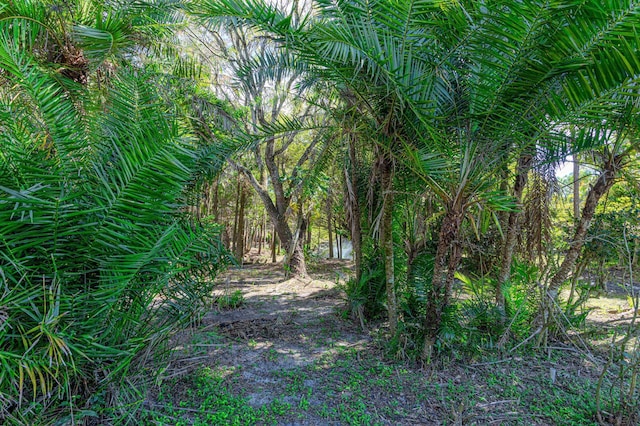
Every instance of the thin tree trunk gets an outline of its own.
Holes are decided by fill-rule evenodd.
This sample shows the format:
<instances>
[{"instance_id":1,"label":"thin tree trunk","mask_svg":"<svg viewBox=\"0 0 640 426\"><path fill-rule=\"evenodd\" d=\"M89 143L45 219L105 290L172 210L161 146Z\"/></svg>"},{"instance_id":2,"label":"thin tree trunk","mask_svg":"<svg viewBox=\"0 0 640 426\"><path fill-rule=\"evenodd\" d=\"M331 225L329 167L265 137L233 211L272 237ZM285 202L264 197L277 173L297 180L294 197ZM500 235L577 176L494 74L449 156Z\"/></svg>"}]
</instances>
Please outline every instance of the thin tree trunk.
<instances>
[{"instance_id":1,"label":"thin tree trunk","mask_svg":"<svg viewBox=\"0 0 640 426\"><path fill-rule=\"evenodd\" d=\"M604 194L606 194L615 182L620 162L622 158L617 156L607 162L603 171L598 178L589 191L583 208L579 222L577 223L575 232L560 268L551 279L549 284L548 291L551 298L556 299L561 285L567 278L569 274L574 268L579 255L584 244L585 238L599 201Z\"/></svg>"},{"instance_id":2,"label":"thin tree trunk","mask_svg":"<svg viewBox=\"0 0 640 426\"><path fill-rule=\"evenodd\" d=\"M357 174L357 159L355 142L355 136L349 137L349 159L350 167L348 172L345 167L345 180L347 188L347 193L348 207L347 212L349 213L348 222L350 226L353 255L355 271L355 279L358 284L362 276L362 235L360 206L357 194L358 183Z\"/></svg>"},{"instance_id":3,"label":"thin tree trunk","mask_svg":"<svg viewBox=\"0 0 640 426\"><path fill-rule=\"evenodd\" d=\"M395 336L397 329L398 317L395 287L394 254L392 226L393 222L393 185L392 166L391 159L387 156L382 160L381 171L381 186L383 191L382 218L380 233L380 245L383 251L384 258L387 306L390 334Z\"/></svg>"},{"instance_id":4,"label":"thin tree trunk","mask_svg":"<svg viewBox=\"0 0 640 426\"><path fill-rule=\"evenodd\" d=\"M277 261L276 251L277 241L277 236L276 231L274 225L273 229L271 247L271 253L272 263L276 263Z\"/></svg>"},{"instance_id":5,"label":"thin tree trunk","mask_svg":"<svg viewBox=\"0 0 640 426\"><path fill-rule=\"evenodd\" d=\"M329 245L329 257L330 259L334 258L334 253L332 229L332 209L330 196L328 194L327 199L327 226Z\"/></svg>"},{"instance_id":6,"label":"thin tree trunk","mask_svg":"<svg viewBox=\"0 0 640 426\"><path fill-rule=\"evenodd\" d=\"M251 224L254 222L246 218L245 223L245 229L249 229L251 231L249 232L245 232L246 236L245 238L244 253L248 253L251 251L253 244L255 240L255 232L256 228Z\"/></svg>"},{"instance_id":7,"label":"thin tree trunk","mask_svg":"<svg viewBox=\"0 0 640 426\"><path fill-rule=\"evenodd\" d=\"M512 264L519 231L519 220L521 213L521 205L523 192L528 180L528 174L531 167L532 159L532 155L521 155L518 161L517 170L514 184L513 195L518 206L518 211L513 211L508 213L507 224L505 239L502 249L502 263L498 278L498 284L496 288L496 302L499 308L504 312L505 308L505 304L504 285L509 281Z\"/></svg>"},{"instance_id":8,"label":"thin tree trunk","mask_svg":"<svg viewBox=\"0 0 640 426\"><path fill-rule=\"evenodd\" d=\"M206 215L210 217L213 213L213 202L215 187L215 182L209 182L207 185L207 190L208 188L207 194Z\"/></svg>"},{"instance_id":9,"label":"thin tree trunk","mask_svg":"<svg viewBox=\"0 0 640 426\"><path fill-rule=\"evenodd\" d=\"M219 191L220 177L218 176L215 181L215 185L213 186L212 207L212 213L214 217L214 221L215 223L219 223Z\"/></svg>"},{"instance_id":10,"label":"thin tree trunk","mask_svg":"<svg viewBox=\"0 0 640 426\"><path fill-rule=\"evenodd\" d=\"M454 275L461 256L460 244L458 239L463 216L461 208L449 207L441 225L434 264L432 283L427 302L426 312L423 322L423 327L425 331L425 338L422 356L424 360L430 360L442 322L442 313L448 305L451 294Z\"/></svg>"},{"instance_id":11,"label":"thin tree trunk","mask_svg":"<svg viewBox=\"0 0 640 426\"><path fill-rule=\"evenodd\" d=\"M244 255L245 241L245 221L246 193L246 189L242 186L239 190L240 194L239 201L239 206L237 216L237 229L234 248L234 252L238 262L242 265Z\"/></svg>"},{"instance_id":12,"label":"thin tree trunk","mask_svg":"<svg viewBox=\"0 0 640 426\"><path fill-rule=\"evenodd\" d=\"M578 222L577 221L580 216L580 167L577 154L573 154L573 207L574 221Z\"/></svg>"},{"instance_id":13,"label":"thin tree trunk","mask_svg":"<svg viewBox=\"0 0 640 426\"><path fill-rule=\"evenodd\" d=\"M238 220L239 216L240 194L240 188L241 186L240 177L238 176L236 191L236 200L234 212L234 221L232 237L232 249L234 253L237 253L237 233L239 225Z\"/></svg>"},{"instance_id":14,"label":"thin tree trunk","mask_svg":"<svg viewBox=\"0 0 640 426\"><path fill-rule=\"evenodd\" d=\"M198 204L198 220L200 220L208 214L209 207L208 207L210 203L209 198L210 191L209 189L210 185L206 182L204 182L201 190L202 198Z\"/></svg>"},{"instance_id":15,"label":"thin tree trunk","mask_svg":"<svg viewBox=\"0 0 640 426\"><path fill-rule=\"evenodd\" d=\"M265 224L264 217L261 221L258 234L258 255L261 255L262 247L264 241L265 235Z\"/></svg>"},{"instance_id":16,"label":"thin tree trunk","mask_svg":"<svg viewBox=\"0 0 640 426\"><path fill-rule=\"evenodd\" d=\"M576 292L576 288L580 277L585 269L588 262L584 258L583 261L577 264L575 272L572 280L571 285L569 296L567 300L567 306L571 306L574 302L574 296Z\"/></svg>"}]
</instances>

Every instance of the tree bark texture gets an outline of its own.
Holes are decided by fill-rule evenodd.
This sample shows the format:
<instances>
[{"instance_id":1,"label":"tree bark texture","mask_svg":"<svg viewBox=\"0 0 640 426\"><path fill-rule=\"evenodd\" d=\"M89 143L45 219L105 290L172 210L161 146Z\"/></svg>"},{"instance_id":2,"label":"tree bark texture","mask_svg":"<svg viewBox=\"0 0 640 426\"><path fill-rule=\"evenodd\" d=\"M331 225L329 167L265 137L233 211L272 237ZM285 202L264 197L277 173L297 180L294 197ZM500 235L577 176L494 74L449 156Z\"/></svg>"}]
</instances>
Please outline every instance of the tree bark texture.
<instances>
[{"instance_id":1,"label":"tree bark texture","mask_svg":"<svg viewBox=\"0 0 640 426\"><path fill-rule=\"evenodd\" d=\"M422 357L426 360L431 359L433 351L442 322L442 313L449 303L455 273L461 257L461 246L459 240L459 234L463 218L462 207L450 206L441 225L436 253L431 287L428 293L426 311L423 321L423 327L425 335Z\"/></svg>"},{"instance_id":2,"label":"tree bark texture","mask_svg":"<svg viewBox=\"0 0 640 426\"><path fill-rule=\"evenodd\" d=\"M328 255L329 259L334 258L334 250L333 243L334 245L332 230L332 211L331 198L329 193L327 199L327 229L328 233L329 251Z\"/></svg>"},{"instance_id":3,"label":"tree bark texture","mask_svg":"<svg viewBox=\"0 0 640 426\"><path fill-rule=\"evenodd\" d=\"M383 193L382 216L380 235L380 246L382 247L384 258L386 290L387 306L390 333L395 336L397 329L398 317L395 287L394 254L392 225L393 223L393 187L392 164L391 159L386 155L382 162L381 169L381 181Z\"/></svg>"},{"instance_id":4,"label":"tree bark texture","mask_svg":"<svg viewBox=\"0 0 640 426\"><path fill-rule=\"evenodd\" d=\"M599 201L603 195L607 193L614 183L620 166L621 156L615 156L606 163L604 169L596 181L590 189L586 198L579 221L576 226L575 232L560 268L551 279L549 284L548 291L551 298L556 299L561 285L568 277L570 273L574 268L584 243L589 228Z\"/></svg>"},{"instance_id":5,"label":"tree bark texture","mask_svg":"<svg viewBox=\"0 0 640 426\"><path fill-rule=\"evenodd\" d=\"M286 251L292 255L287 256L285 267L291 275L307 276L306 265L303 248L304 238L298 238L295 242L296 247L290 246L294 240L294 234L291 229L287 220L287 213L289 209L291 198L285 195L285 193L273 152L274 148L272 142L268 142L266 147L265 162L271 177L271 182L275 195L275 203L268 191L262 184L258 182L248 169L236 165L248 180L262 201L264 206L278 236L280 242Z\"/></svg>"},{"instance_id":6,"label":"tree bark texture","mask_svg":"<svg viewBox=\"0 0 640 426\"><path fill-rule=\"evenodd\" d=\"M271 253L272 263L276 263L277 261L277 234L274 226L272 235L271 248Z\"/></svg>"},{"instance_id":7,"label":"tree bark texture","mask_svg":"<svg viewBox=\"0 0 640 426\"><path fill-rule=\"evenodd\" d=\"M246 199L247 197L246 190L242 184L239 189L239 199L238 203L237 224L235 241L234 248L234 253L237 260L242 267L243 258L245 249L245 217Z\"/></svg>"},{"instance_id":8,"label":"tree bark texture","mask_svg":"<svg viewBox=\"0 0 640 426\"><path fill-rule=\"evenodd\" d=\"M578 155L574 153L573 158L573 208L574 220L577 221L580 216L580 168L578 160Z\"/></svg>"},{"instance_id":9,"label":"tree bark texture","mask_svg":"<svg viewBox=\"0 0 640 426\"><path fill-rule=\"evenodd\" d=\"M238 175L238 179L236 185L236 202L234 208L234 217L232 237L232 250L234 254L237 252L236 248L237 242L237 238L239 211L240 188L241 186L240 178Z\"/></svg>"},{"instance_id":10,"label":"tree bark texture","mask_svg":"<svg viewBox=\"0 0 640 426\"><path fill-rule=\"evenodd\" d=\"M215 178L215 183L212 188L212 204L210 214L213 214L215 223L219 223L219 192L220 178L219 176Z\"/></svg>"},{"instance_id":11,"label":"tree bark texture","mask_svg":"<svg viewBox=\"0 0 640 426\"><path fill-rule=\"evenodd\" d=\"M505 304L504 285L509 281L513 259L519 231L519 219L521 215L521 205L523 192L528 180L528 176L532 161L532 155L521 155L518 162L513 190L513 195L518 207L517 211L508 212L505 239L502 249L501 256L502 262L496 289L496 302L499 308L504 312Z\"/></svg>"},{"instance_id":12,"label":"tree bark texture","mask_svg":"<svg viewBox=\"0 0 640 426\"><path fill-rule=\"evenodd\" d=\"M291 236L291 238L285 245L288 255L288 259L287 264L289 269L288 272L294 277L306 277L307 275L306 264L304 254L304 243L306 236L308 223L307 219L303 217L302 213L300 213L298 224L295 234Z\"/></svg>"},{"instance_id":13,"label":"tree bark texture","mask_svg":"<svg viewBox=\"0 0 640 426\"><path fill-rule=\"evenodd\" d=\"M352 245L352 250L355 265L355 278L356 282L360 282L362 275L362 238L361 215L359 201L357 191L358 186L357 171L357 159L355 142L355 136L349 137L349 169L345 168L345 180L347 191L347 211L348 215L347 220L350 226Z\"/></svg>"}]
</instances>

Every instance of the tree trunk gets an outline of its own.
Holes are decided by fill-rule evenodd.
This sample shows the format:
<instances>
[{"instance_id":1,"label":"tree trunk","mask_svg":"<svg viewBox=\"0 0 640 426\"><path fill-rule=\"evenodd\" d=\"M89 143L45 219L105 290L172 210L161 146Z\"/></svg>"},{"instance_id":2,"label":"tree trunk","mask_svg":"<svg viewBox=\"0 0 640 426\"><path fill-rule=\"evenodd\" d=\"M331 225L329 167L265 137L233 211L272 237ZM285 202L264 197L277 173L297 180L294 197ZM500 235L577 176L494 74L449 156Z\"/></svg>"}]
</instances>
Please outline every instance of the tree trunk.
<instances>
[{"instance_id":1,"label":"tree trunk","mask_svg":"<svg viewBox=\"0 0 640 426\"><path fill-rule=\"evenodd\" d=\"M300 238L295 246L293 252L289 258L288 263L288 270L291 277L299 278L303 278L308 276L306 266L304 251L301 245L301 240Z\"/></svg>"},{"instance_id":2,"label":"tree trunk","mask_svg":"<svg viewBox=\"0 0 640 426\"><path fill-rule=\"evenodd\" d=\"M216 177L215 183L213 187L212 206L212 212L209 213L214 215L214 223L219 223L219 192L220 176Z\"/></svg>"},{"instance_id":3,"label":"tree trunk","mask_svg":"<svg viewBox=\"0 0 640 426\"><path fill-rule=\"evenodd\" d=\"M532 159L532 155L521 155L518 161L517 169L513 191L513 196L518 206L518 210L508 213L506 234L504 243L502 249L502 263L498 278L498 284L496 288L496 302L501 311L505 312L505 304L504 285L509 281L510 277L511 268L519 231L519 220L521 213L521 204L523 192L528 180L528 174L531 167Z\"/></svg>"},{"instance_id":4,"label":"tree trunk","mask_svg":"<svg viewBox=\"0 0 640 426\"><path fill-rule=\"evenodd\" d=\"M278 236L280 242L290 256L287 256L285 267L289 273L295 275L306 276L306 266L302 244L304 240L304 236L296 239L296 247L292 247L293 238L294 236L288 223L286 215L290 204L290 199L285 196L284 191L281 185L272 184L274 188L276 202L274 203L268 191L252 176L248 170L238 167L241 169L261 199L274 227L275 232ZM266 156L270 165L270 169L277 170L273 156ZM272 259L275 264L275 247L272 247ZM279 179L279 175L274 175Z\"/></svg>"},{"instance_id":5,"label":"tree trunk","mask_svg":"<svg viewBox=\"0 0 640 426\"><path fill-rule=\"evenodd\" d=\"M285 265L288 272L291 277L298 277L302 278L307 276L306 264L303 247L304 235L296 235L284 240L281 237L280 239L285 249L289 254ZM306 229L306 221L303 221L304 225L304 229L299 229L298 234L303 233Z\"/></svg>"},{"instance_id":6,"label":"tree trunk","mask_svg":"<svg viewBox=\"0 0 640 426\"><path fill-rule=\"evenodd\" d=\"M286 267L288 274L293 277L306 277L307 275L306 265L304 253L304 240L306 236L306 232L308 223L301 212L299 213L298 222L295 233L292 235L288 228L281 230L280 238L287 252Z\"/></svg>"},{"instance_id":7,"label":"tree trunk","mask_svg":"<svg viewBox=\"0 0 640 426\"><path fill-rule=\"evenodd\" d=\"M257 251L258 256L261 255L262 247L264 240L264 231L265 233L264 219L262 219L260 225L259 224L258 239L257 243L258 245L258 253Z\"/></svg>"},{"instance_id":8,"label":"tree trunk","mask_svg":"<svg viewBox=\"0 0 640 426\"><path fill-rule=\"evenodd\" d=\"M350 227L355 273L355 279L358 284L362 276L362 238L361 217L360 208L357 191L358 186L357 173L357 161L355 141L355 137L349 137L349 160L350 166L348 171L346 167L344 171L347 190L347 200L348 206L347 211L348 215L347 219Z\"/></svg>"},{"instance_id":9,"label":"tree trunk","mask_svg":"<svg viewBox=\"0 0 640 426\"><path fill-rule=\"evenodd\" d=\"M208 214L210 201L209 199L210 191L210 185L208 182L204 182L201 189L202 198L198 204L198 213L197 217L199 221Z\"/></svg>"},{"instance_id":10,"label":"tree trunk","mask_svg":"<svg viewBox=\"0 0 640 426\"><path fill-rule=\"evenodd\" d=\"M600 258L598 261L596 279L596 283L595 287L598 292L606 293L606 272L605 268L606 264L606 260L604 258Z\"/></svg>"},{"instance_id":11,"label":"tree trunk","mask_svg":"<svg viewBox=\"0 0 640 426\"><path fill-rule=\"evenodd\" d=\"M580 215L580 166L578 160L578 155L574 153L573 158L573 208L574 220L576 223Z\"/></svg>"},{"instance_id":12,"label":"tree trunk","mask_svg":"<svg viewBox=\"0 0 640 426\"><path fill-rule=\"evenodd\" d=\"M272 263L276 263L277 261L276 249L277 245L277 235L275 230L275 226L274 225L272 236L271 249L271 253Z\"/></svg>"},{"instance_id":13,"label":"tree trunk","mask_svg":"<svg viewBox=\"0 0 640 426\"><path fill-rule=\"evenodd\" d=\"M551 279L549 284L548 291L551 298L557 299L559 288L574 268L577 260L582 248L592 219L599 201L604 194L613 186L620 165L621 157L616 155L606 163L604 169L589 191L581 215L579 222L577 223L575 232L560 268Z\"/></svg>"},{"instance_id":14,"label":"tree trunk","mask_svg":"<svg viewBox=\"0 0 640 426\"><path fill-rule=\"evenodd\" d=\"M329 252L328 256L330 259L334 258L334 253L332 229L332 209L330 196L328 193L327 200L327 226L329 246Z\"/></svg>"},{"instance_id":15,"label":"tree trunk","mask_svg":"<svg viewBox=\"0 0 640 426\"><path fill-rule=\"evenodd\" d=\"M253 246L255 239L256 229L253 225L253 221L246 219L245 222L245 230L250 230L249 232L245 231L245 242L243 251L245 254L250 252Z\"/></svg>"},{"instance_id":16,"label":"tree trunk","mask_svg":"<svg viewBox=\"0 0 640 426\"><path fill-rule=\"evenodd\" d=\"M232 238L232 250L235 255L237 252L237 233L239 225L238 221L239 215L239 209L240 201L239 203L240 195L240 189L241 185L240 181L240 177L238 176L236 191L236 201L234 211L234 218Z\"/></svg>"},{"instance_id":17,"label":"tree trunk","mask_svg":"<svg viewBox=\"0 0 640 426\"><path fill-rule=\"evenodd\" d=\"M383 251L384 259L385 272L386 292L389 327L391 335L395 335L397 330L398 317L395 287L394 254L392 226L393 224L393 187L392 164L391 159L385 155L381 165L381 185L383 193L382 214L382 219L380 233L380 245Z\"/></svg>"},{"instance_id":18,"label":"tree trunk","mask_svg":"<svg viewBox=\"0 0 640 426\"><path fill-rule=\"evenodd\" d=\"M230 250L231 252L231 238L229 234L229 230L227 226L225 226L222 234L222 238L223 246L224 246L226 250Z\"/></svg>"},{"instance_id":19,"label":"tree trunk","mask_svg":"<svg viewBox=\"0 0 640 426\"><path fill-rule=\"evenodd\" d=\"M422 358L430 361L442 321L442 313L448 305L452 290L452 286L455 272L461 258L461 248L458 239L463 216L461 209L451 206L448 210L441 225L435 259L431 288L428 294L426 312L423 322L423 327L425 331L425 337Z\"/></svg>"},{"instance_id":20,"label":"tree trunk","mask_svg":"<svg viewBox=\"0 0 640 426\"><path fill-rule=\"evenodd\" d=\"M588 263L588 259L583 259L582 262L578 263L573 277L572 278L571 286L569 296L567 300L567 306L569 307L573 305L574 301L574 295L576 294L576 290L580 276L581 276Z\"/></svg>"},{"instance_id":21,"label":"tree trunk","mask_svg":"<svg viewBox=\"0 0 640 426\"><path fill-rule=\"evenodd\" d=\"M234 253L241 267L243 261L245 245L245 220L246 194L246 190L243 186L239 188L240 195L239 200L239 204L237 216L237 226L235 242L234 247Z\"/></svg>"}]
</instances>

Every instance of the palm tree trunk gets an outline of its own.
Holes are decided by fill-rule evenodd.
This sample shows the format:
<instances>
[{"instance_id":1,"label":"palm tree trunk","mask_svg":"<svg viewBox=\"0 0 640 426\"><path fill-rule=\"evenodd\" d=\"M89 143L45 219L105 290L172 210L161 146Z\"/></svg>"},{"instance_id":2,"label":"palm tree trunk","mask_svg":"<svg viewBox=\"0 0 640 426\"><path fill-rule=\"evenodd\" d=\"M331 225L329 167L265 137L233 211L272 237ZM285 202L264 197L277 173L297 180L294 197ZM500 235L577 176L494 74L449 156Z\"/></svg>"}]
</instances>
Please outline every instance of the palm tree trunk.
<instances>
[{"instance_id":1,"label":"palm tree trunk","mask_svg":"<svg viewBox=\"0 0 640 426\"><path fill-rule=\"evenodd\" d=\"M327 197L327 229L328 233L329 251L328 255L330 259L335 257L334 256L333 238L332 231L332 212L331 199L329 195Z\"/></svg>"},{"instance_id":2,"label":"palm tree trunk","mask_svg":"<svg viewBox=\"0 0 640 426\"><path fill-rule=\"evenodd\" d=\"M551 279L548 288L548 293L551 298L557 299L559 288L574 268L579 255L584 244L585 238L599 201L604 194L614 185L621 159L621 156L616 156L607 162L603 171L589 191L578 223L575 232L560 268Z\"/></svg>"},{"instance_id":3,"label":"palm tree trunk","mask_svg":"<svg viewBox=\"0 0 640 426\"><path fill-rule=\"evenodd\" d=\"M390 333L395 336L398 321L397 304L395 288L394 254L392 226L393 212L393 187L392 166L391 159L386 155L381 164L381 182L383 191L382 220L380 232L380 245L383 251L384 257L387 306Z\"/></svg>"},{"instance_id":4,"label":"palm tree trunk","mask_svg":"<svg viewBox=\"0 0 640 426\"><path fill-rule=\"evenodd\" d=\"M452 290L452 286L455 272L461 257L460 244L458 240L463 217L462 208L450 207L444 218L440 229L437 249L434 261L434 267L431 288L428 294L426 313L423 319L423 328L425 332L425 338L422 356L424 360L430 360L442 322L442 313L448 305Z\"/></svg>"},{"instance_id":5,"label":"palm tree trunk","mask_svg":"<svg viewBox=\"0 0 640 426\"><path fill-rule=\"evenodd\" d=\"M237 238L238 224L239 210L240 188L241 184L239 175L237 179L236 194L236 202L234 208L234 218L232 238L232 250L234 254L237 253Z\"/></svg>"},{"instance_id":6,"label":"palm tree trunk","mask_svg":"<svg viewBox=\"0 0 640 426\"><path fill-rule=\"evenodd\" d=\"M519 219L521 214L519 210L508 213L506 234L504 243L502 249L502 262L496 289L496 302L499 308L503 311L505 310L505 304L504 285L509 281L512 264L519 231ZM523 192L528 180L528 174L531 167L532 159L532 155L521 155L518 161L517 172L514 184L513 195L519 207L521 206Z\"/></svg>"},{"instance_id":7,"label":"palm tree trunk","mask_svg":"<svg viewBox=\"0 0 640 426\"><path fill-rule=\"evenodd\" d=\"M348 220L350 227L352 244L353 256L355 263L355 281L360 282L362 275L362 229L360 220L361 216L360 208L357 191L358 185L357 172L356 174L357 166L356 143L355 136L349 137L349 159L350 165L349 169L345 168L344 172L347 191L348 209L347 207L348 216Z\"/></svg>"},{"instance_id":8,"label":"palm tree trunk","mask_svg":"<svg viewBox=\"0 0 640 426\"><path fill-rule=\"evenodd\" d=\"M578 154L574 154L573 157L573 206L574 220L577 221L580 216L580 166L578 160Z\"/></svg>"}]
</instances>

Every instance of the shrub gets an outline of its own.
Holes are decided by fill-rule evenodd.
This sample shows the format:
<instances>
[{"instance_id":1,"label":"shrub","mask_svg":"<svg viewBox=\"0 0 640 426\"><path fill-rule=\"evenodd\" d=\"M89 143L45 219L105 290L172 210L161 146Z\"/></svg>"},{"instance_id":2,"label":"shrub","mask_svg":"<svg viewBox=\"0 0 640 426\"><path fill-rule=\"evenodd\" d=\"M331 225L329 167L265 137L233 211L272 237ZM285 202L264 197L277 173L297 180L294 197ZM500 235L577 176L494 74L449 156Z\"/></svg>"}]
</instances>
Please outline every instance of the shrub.
<instances>
[{"instance_id":1,"label":"shrub","mask_svg":"<svg viewBox=\"0 0 640 426\"><path fill-rule=\"evenodd\" d=\"M210 292L215 274L227 259L216 233L190 221L184 213L185 189L191 184L198 164L203 162L186 125L157 95L151 77L139 71L114 75L105 91L93 92L36 63L16 42L3 35L0 41L0 66L5 84L0 89L0 189L0 423L43 424L67 411L73 420L105 414L97 408L112 407L108 414L117 423L125 423L144 395L140 387L154 378L148 365L166 337L183 320L188 320L203 306L197 302Z\"/></svg>"}]
</instances>

